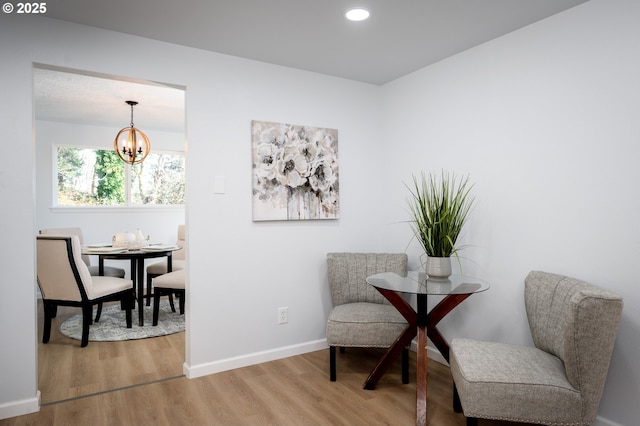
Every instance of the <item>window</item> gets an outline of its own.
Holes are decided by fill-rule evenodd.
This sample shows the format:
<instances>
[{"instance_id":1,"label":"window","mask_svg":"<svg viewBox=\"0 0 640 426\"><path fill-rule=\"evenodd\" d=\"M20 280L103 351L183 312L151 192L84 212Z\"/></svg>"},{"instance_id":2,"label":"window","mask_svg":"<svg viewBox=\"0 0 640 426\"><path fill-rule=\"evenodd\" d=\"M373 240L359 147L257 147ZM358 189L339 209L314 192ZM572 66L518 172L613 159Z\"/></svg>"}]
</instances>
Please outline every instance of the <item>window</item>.
<instances>
[{"instance_id":1,"label":"window","mask_svg":"<svg viewBox=\"0 0 640 426\"><path fill-rule=\"evenodd\" d=\"M150 205L184 205L185 187L184 155L180 153L151 152L142 163L132 166L123 162L114 151L80 147L56 146L56 164L57 186L55 206L117 206L134 207Z\"/></svg>"}]
</instances>

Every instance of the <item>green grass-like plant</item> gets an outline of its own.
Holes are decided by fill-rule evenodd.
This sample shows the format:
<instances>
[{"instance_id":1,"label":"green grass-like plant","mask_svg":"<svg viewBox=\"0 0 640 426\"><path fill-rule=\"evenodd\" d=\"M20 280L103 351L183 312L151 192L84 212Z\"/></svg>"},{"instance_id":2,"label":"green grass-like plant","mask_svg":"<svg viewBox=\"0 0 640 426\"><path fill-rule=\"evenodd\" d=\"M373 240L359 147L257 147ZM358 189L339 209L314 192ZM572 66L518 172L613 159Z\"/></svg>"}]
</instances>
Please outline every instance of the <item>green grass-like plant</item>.
<instances>
[{"instance_id":1,"label":"green grass-like plant","mask_svg":"<svg viewBox=\"0 0 640 426\"><path fill-rule=\"evenodd\" d=\"M433 173L426 175L423 171L420 181L414 174L413 179L413 186L405 185L409 190L408 204L413 218L410 222L415 235L427 255L431 257L449 257L453 254L457 255L456 242L475 200L470 193L473 186L469 181L469 176L457 178L452 174L442 171L440 177Z\"/></svg>"}]
</instances>

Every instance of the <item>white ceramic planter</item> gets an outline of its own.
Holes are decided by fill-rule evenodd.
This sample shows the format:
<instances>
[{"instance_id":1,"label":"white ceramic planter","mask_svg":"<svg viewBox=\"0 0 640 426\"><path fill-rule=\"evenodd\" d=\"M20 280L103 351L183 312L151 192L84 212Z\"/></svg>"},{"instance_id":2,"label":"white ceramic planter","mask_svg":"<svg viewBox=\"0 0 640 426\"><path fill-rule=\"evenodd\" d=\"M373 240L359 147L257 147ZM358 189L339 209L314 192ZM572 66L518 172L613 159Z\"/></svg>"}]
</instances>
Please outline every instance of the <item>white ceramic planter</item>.
<instances>
[{"instance_id":1,"label":"white ceramic planter","mask_svg":"<svg viewBox=\"0 0 640 426\"><path fill-rule=\"evenodd\" d=\"M432 257L428 256L425 271L428 276L436 279L440 278L444 279L449 277L452 273L451 264L451 257Z\"/></svg>"}]
</instances>

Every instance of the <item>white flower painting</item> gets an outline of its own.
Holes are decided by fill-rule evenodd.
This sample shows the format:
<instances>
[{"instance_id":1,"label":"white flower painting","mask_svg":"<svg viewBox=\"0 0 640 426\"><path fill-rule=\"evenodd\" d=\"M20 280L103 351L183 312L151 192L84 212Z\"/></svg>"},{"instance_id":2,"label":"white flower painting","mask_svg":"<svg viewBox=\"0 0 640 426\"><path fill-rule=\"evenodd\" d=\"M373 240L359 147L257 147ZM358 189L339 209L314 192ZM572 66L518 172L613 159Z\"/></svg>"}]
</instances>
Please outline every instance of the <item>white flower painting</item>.
<instances>
[{"instance_id":1,"label":"white flower painting","mask_svg":"<svg viewBox=\"0 0 640 426\"><path fill-rule=\"evenodd\" d=\"M334 219L339 218L338 141L338 130L252 120L253 180L253 221L284 220Z\"/></svg>"}]
</instances>

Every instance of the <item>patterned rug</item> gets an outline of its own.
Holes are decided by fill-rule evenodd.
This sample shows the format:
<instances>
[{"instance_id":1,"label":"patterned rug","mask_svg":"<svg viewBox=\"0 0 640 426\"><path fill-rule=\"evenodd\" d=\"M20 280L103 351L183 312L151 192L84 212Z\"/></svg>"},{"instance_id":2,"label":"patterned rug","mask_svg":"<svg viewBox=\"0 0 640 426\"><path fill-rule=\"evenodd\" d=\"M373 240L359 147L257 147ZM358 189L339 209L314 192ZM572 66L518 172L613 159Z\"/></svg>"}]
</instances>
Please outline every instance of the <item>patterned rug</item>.
<instances>
[{"instance_id":1,"label":"patterned rug","mask_svg":"<svg viewBox=\"0 0 640 426\"><path fill-rule=\"evenodd\" d=\"M178 313L178 301L175 301L176 312L172 313L168 300L164 299L160 304L159 319L157 327L152 325L152 306L144 306L144 327L138 326L138 314L137 307L132 311L133 325L131 329L126 328L125 311L121 310L119 304L104 307L99 322L95 322L90 326L89 341L116 341L140 339L161 336L185 331L185 316ZM77 340L81 340L82 324L82 314L77 314L64 322L60 327L62 334Z\"/></svg>"}]
</instances>

